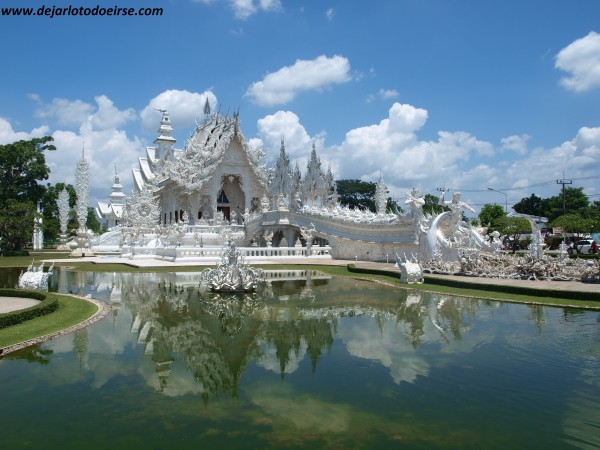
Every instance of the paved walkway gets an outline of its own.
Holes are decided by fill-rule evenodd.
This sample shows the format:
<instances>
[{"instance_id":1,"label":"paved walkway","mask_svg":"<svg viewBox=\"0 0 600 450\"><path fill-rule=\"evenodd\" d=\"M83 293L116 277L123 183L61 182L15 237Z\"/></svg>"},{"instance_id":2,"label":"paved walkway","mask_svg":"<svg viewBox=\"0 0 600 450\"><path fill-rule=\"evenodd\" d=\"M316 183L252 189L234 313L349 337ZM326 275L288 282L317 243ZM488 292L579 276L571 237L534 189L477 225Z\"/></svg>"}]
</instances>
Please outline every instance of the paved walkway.
<instances>
[{"instance_id":1,"label":"paved walkway","mask_svg":"<svg viewBox=\"0 0 600 450\"><path fill-rule=\"evenodd\" d=\"M40 303L40 300L33 299L20 297L6 297L0 296L0 314L6 313L30 307Z\"/></svg>"}]
</instances>

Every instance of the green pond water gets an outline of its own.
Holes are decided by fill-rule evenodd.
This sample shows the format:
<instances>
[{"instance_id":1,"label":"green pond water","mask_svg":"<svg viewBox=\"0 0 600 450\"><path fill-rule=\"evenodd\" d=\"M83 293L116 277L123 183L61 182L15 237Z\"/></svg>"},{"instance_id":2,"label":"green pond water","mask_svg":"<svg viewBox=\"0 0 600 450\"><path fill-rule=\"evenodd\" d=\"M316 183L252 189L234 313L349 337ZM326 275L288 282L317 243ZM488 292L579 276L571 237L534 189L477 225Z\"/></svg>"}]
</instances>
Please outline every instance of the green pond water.
<instances>
[{"instance_id":1,"label":"green pond water","mask_svg":"<svg viewBox=\"0 0 600 450\"><path fill-rule=\"evenodd\" d=\"M350 279L325 276L316 272L280 272L256 294L241 296L221 295L199 288L199 273L85 273L60 270L50 280L50 290L90 295L113 304L112 314L90 327L0 359L0 449L200 449L324 448L341 449L600 449L600 312L530 306L407 291ZM0 270L0 285L14 285L18 271Z\"/></svg>"}]
</instances>

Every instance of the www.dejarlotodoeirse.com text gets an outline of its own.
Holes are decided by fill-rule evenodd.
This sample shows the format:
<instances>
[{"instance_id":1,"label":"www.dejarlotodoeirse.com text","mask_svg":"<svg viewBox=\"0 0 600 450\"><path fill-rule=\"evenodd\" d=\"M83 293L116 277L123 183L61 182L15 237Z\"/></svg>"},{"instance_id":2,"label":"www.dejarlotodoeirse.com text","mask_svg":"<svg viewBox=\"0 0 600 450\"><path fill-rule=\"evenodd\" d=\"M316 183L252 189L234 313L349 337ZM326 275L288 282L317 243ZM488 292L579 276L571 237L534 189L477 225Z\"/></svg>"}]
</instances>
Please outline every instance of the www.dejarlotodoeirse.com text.
<instances>
[{"instance_id":1,"label":"www.dejarlotodoeirse.com text","mask_svg":"<svg viewBox=\"0 0 600 450\"><path fill-rule=\"evenodd\" d=\"M0 10L2 16L31 16L51 18L70 16L91 16L112 17L119 16L123 17L132 16L163 16L163 8L157 7L142 7L138 8L132 7L122 7L117 5L108 7L97 5L92 7L76 6L71 5L67 6L47 6L43 5L39 7L2 7Z\"/></svg>"}]
</instances>

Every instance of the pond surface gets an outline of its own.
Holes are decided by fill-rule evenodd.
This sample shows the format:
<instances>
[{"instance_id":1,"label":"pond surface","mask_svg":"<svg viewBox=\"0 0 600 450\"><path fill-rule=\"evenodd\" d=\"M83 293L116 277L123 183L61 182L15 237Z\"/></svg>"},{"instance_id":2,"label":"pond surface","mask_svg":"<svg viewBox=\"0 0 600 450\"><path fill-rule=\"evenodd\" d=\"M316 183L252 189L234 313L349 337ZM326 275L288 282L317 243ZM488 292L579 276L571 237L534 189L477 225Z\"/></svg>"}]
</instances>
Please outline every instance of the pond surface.
<instances>
[{"instance_id":1,"label":"pond surface","mask_svg":"<svg viewBox=\"0 0 600 450\"><path fill-rule=\"evenodd\" d=\"M247 448L424 449L600 449L600 312L521 305L392 289L373 283L326 276L318 273L279 272L259 294L243 296L219 295L198 288L199 273L85 273L62 270L52 275L51 290L91 295L111 303L115 309L108 317L86 329L0 359L0 448L81 449ZM0 282L10 286L15 275L5 270Z\"/></svg>"}]
</instances>

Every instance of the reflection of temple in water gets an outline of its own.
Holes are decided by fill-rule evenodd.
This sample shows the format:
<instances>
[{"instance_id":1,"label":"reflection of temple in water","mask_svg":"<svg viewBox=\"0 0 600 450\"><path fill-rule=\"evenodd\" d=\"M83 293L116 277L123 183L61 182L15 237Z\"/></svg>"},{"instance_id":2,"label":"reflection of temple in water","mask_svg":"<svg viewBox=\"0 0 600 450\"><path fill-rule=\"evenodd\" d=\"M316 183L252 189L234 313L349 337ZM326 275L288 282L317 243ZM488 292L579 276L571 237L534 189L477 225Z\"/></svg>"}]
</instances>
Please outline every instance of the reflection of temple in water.
<instances>
[{"instance_id":1,"label":"reflection of temple in water","mask_svg":"<svg viewBox=\"0 0 600 450\"><path fill-rule=\"evenodd\" d=\"M442 296L432 296L392 289L353 279L333 277L312 270L300 271L287 270L269 273L267 282L259 292L251 294L219 294L200 288L200 272L160 273L110 273L76 274L71 278L72 288L81 291L92 290L94 295L129 310L132 315L131 331L154 363L159 389L168 389L171 370L174 362L181 359L206 397L224 393L237 394L240 379L252 361L260 365L268 357L268 370L277 370L283 377L297 368L299 355L308 358L313 372L318 370L318 363L333 345L340 319L356 317L372 318L380 329L391 325L400 331L407 343L416 349L424 342L435 340L446 342L461 339L462 334L468 331L473 318L480 305L478 301Z\"/></svg>"}]
</instances>

